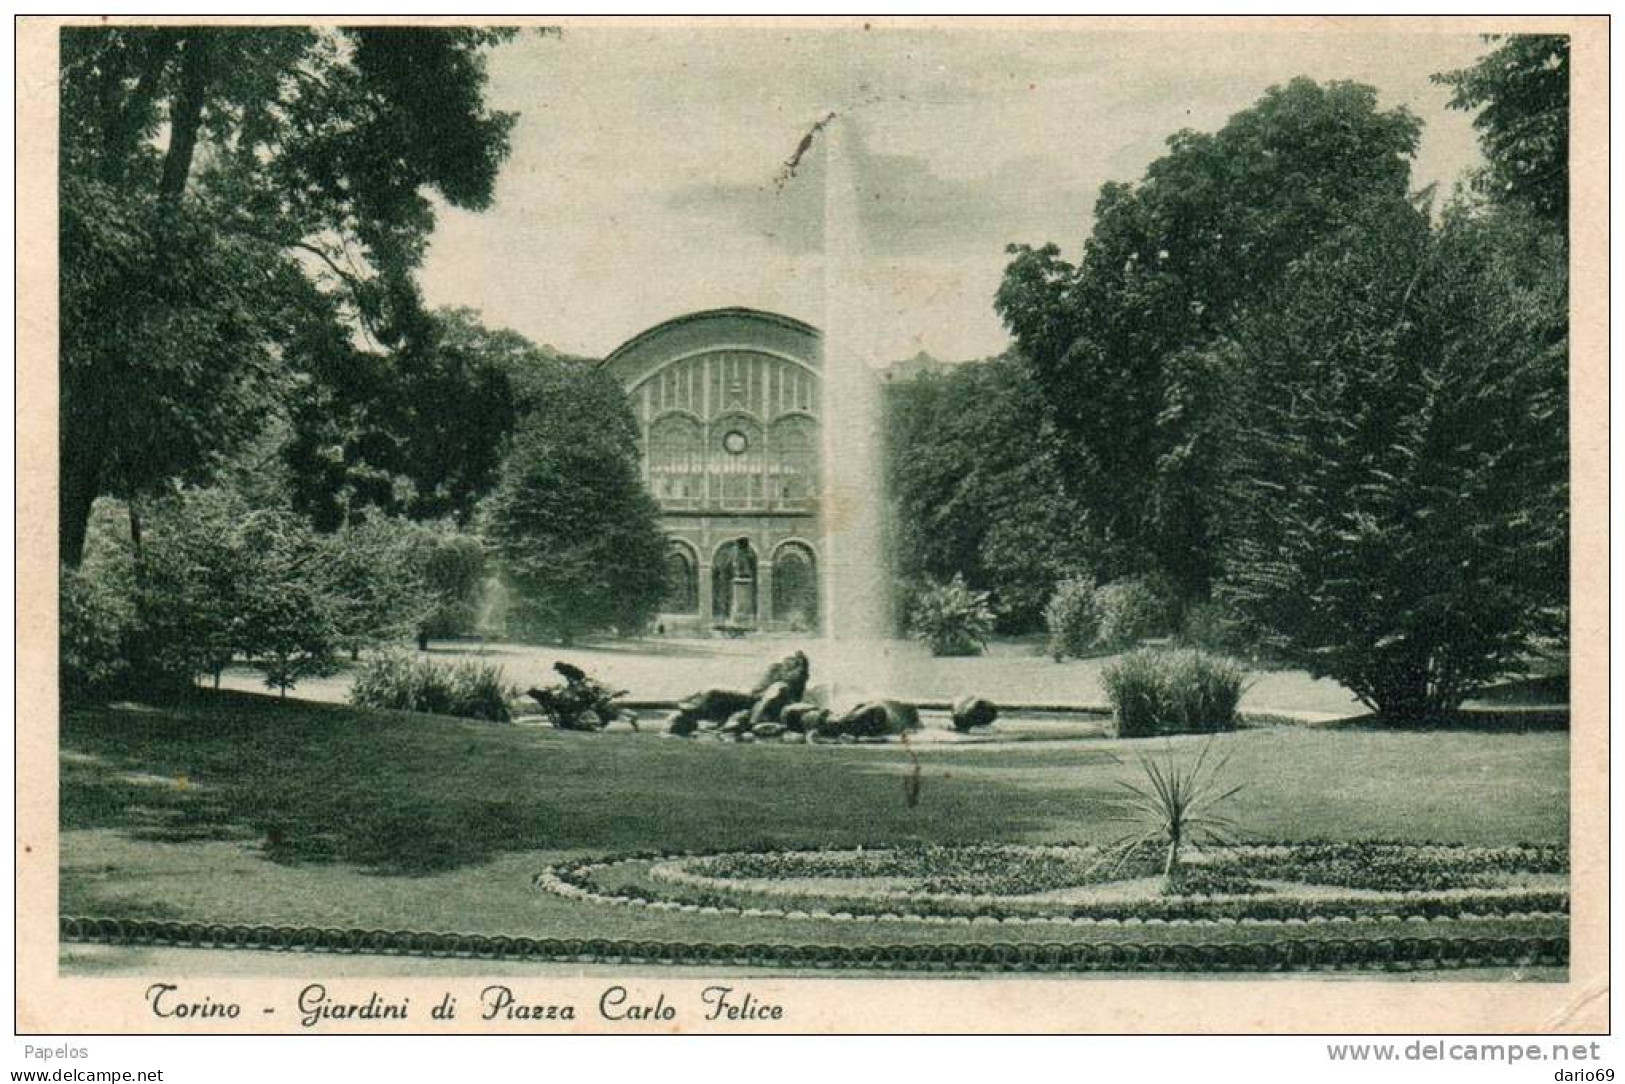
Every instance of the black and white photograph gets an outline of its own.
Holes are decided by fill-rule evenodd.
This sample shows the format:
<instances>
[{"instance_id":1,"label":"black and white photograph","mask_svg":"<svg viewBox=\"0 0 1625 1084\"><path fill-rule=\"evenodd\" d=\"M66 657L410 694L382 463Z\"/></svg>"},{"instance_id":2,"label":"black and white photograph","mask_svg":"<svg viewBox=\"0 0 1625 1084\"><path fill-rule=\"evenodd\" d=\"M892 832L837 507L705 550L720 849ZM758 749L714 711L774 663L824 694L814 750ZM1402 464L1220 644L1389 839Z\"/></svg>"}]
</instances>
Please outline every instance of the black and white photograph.
<instances>
[{"instance_id":1,"label":"black and white photograph","mask_svg":"<svg viewBox=\"0 0 1625 1084\"><path fill-rule=\"evenodd\" d=\"M18 631L45 678L19 720L19 906L40 970L19 980L19 1016L48 1031L806 1031L1371 1030L1311 1008L1320 993L1370 988L1376 1031L1428 1020L1441 1031L1606 1029L1607 915L1570 907L1606 877L1606 558L1578 560L1576 537L1606 543L1606 356L1571 357L1571 248L1607 226L1605 189L1571 186L1570 154L1605 172L1608 146L1571 139L1571 86L1606 78L1607 19L1495 24L1452 19L921 21L846 18L805 21L35 20L26 37L51 66L18 91L50 128L18 131L50 181L37 223L46 334L22 368L40 382L37 533L21 582L49 623ZM1020 1020L976 1004L991 985L1046 1006ZM1240 993L1296 992L1264 1021Z\"/></svg>"}]
</instances>

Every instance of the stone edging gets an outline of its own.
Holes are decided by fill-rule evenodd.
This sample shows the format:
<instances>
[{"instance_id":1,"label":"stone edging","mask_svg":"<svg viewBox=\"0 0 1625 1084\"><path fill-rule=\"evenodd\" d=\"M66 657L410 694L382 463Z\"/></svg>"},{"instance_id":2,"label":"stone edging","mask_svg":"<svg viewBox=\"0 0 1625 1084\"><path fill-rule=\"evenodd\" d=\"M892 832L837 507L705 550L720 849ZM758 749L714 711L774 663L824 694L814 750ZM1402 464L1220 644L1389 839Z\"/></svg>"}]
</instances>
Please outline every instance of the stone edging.
<instances>
[{"instance_id":1,"label":"stone edging","mask_svg":"<svg viewBox=\"0 0 1625 1084\"><path fill-rule=\"evenodd\" d=\"M1374 915L1366 919L1345 915L1317 915L1281 918L1229 917L1205 918L1121 918L1048 914L959 916L924 915L903 911L873 913L695 904L602 892L586 885L581 876L626 861L659 862L716 855L672 854L668 855L630 855L608 859L592 859L544 867L533 879L533 887L549 894L584 902L690 914L875 924L898 922L945 926L1002 925L1105 927L1192 927L1349 925L1360 922L1422 925L1467 921L1567 918L1567 913L1540 910L1505 912L1483 915L1465 911L1446 915ZM1498 894L1494 889L1393 892L1394 898L1413 903L1448 902L1453 899L1481 898ZM659 880L715 891L709 878L673 871ZM1009 903L1005 897L960 897L970 902ZM1516 895L1519 890L1499 890L1502 895Z\"/></svg>"},{"instance_id":2,"label":"stone edging","mask_svg":"<svg viewBox=\"0 0 1625 1084\"><path fill-rule=\"evenodd\" d=\"M993 971L1147 971L1228 972L1349 970L1408 971L1473 967L1566 966L1569 956L1568 938L1551 936L1490 938L1404 937L1357 940L1292 939L1276 943L1122 943L1060 942L858 945L802 945L537 938L421 931L230 924L131 918L62 916L59 926L63 942L187 948L375 954L412 957L634 965L653 964L711 965L816 970Z\"/></svg>"}]
</instances>

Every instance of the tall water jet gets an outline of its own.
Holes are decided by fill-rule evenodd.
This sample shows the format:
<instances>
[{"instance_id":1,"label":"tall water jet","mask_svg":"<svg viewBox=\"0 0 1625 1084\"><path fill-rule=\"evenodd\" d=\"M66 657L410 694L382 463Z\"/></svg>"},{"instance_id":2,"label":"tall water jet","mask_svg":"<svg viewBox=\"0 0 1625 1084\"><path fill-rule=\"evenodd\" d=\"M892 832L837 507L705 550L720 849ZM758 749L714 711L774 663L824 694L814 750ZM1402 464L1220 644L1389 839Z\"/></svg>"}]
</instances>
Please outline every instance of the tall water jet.
<instances>
[{"instance_id":1,"label":"tall water jet","mask_svg":"<svg viewBox=\"0 0 1625 1084\"><path fill-rule=\"evenodd\" d=\"M846 127L850 122L836 114L822 125L825 156L823 374L823 441L821 503L824 539L823 622L826 640L850 644L883 641L892 636L892 583L887 560L880 382L873 364L874 326L866 277L856 181ZM882 652L867 659L871 667L885 665ZM868 680L881 681L884 675L868 674Z\"/></svg>"}]
</instances>

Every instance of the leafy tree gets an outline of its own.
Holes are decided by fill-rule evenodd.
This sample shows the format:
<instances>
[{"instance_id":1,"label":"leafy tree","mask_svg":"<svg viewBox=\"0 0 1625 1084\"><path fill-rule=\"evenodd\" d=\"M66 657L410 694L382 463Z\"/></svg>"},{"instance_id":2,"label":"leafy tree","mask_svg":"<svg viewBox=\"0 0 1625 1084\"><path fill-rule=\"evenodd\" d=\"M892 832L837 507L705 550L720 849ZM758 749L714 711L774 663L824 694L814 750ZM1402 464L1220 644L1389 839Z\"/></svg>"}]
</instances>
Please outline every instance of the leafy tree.
<instances>
[{"instance_id":1,"label":"leafy tree","mask_svg":"<svg viewBox=\"0 0 1625 1084\"><path fill-rule=\"evenodd\" d=\"M1453 87L1452 108L1478 111L1473 122L1490 165L1477 179L1479 190L1492 201L1521 203L1566 235L1568 222L1569 58L1570 38L1562 35L1517 35L1504 38L1489 35L1485 40L1504 42L1469 68L1433 76L1435 81Z\"/></svg>"},{"instance_id":2,"label":"leafy tree","mask_svg":"<svg viewBox=\"0 0 1625 1084\"><path fill-rule=\"evenodd\" d=\"M416 633L420 650L427 650L430 639L468 635L476 630L487 574L487 550L478 535L446 524L424 524L415 529L410 560L416 576L426 588L430 605L418 622Z\"/></svg>"},{"instance_id":3,"label":"leafy tree","mask_svg":"<svg viewBox=\"0 0 1625 1084\"><path fill-rule=\"evenodd\" d=\"M243 655L265 674L265 683L283 696L303 678L332 672L335 652L341 645L340 629L326 566L328 554L306 521L291 513L273 509L251 512L240 528L245 561L240 567L245 579L238 625L238 648Z\"/></svg>"},{"instance_id":4,"label":"leafy tree","mask_svg":"<svg viewBox=\"0 0 1625 1084\"><path fill-rule=\"evenodd\" d=\"M435 612L441 600L425 577L416 525L382 516L373 516L361 522L344 524L338 531L316 538L325 558L321 571L330 606L336 645L356 657L362 649L413 637Z\"/></svg>"},{"instance_id":5,"label":"leafy tree","mask_svg":"<svg viewBox=\"0 0 1625 1084\"><path fill-rule=\"evenodd\" d=\"M211 675L218 687L220 674L238 652L246 650L245 618L250 595L258 589L256 562L262 555L252 550L242 527L251 513L244 499L227 489L213 488L181 490L155 503L135 556L139 629L147 650L161 662L160 669L183 674L189 681L199 675Z\"/></svg>"},{"instance_id":6,"label":"leafy tree","mask_svg":"<svg viewBox=\"0 0 1625 1084\"><path fill-rule=\"evenodd\" d=\"M431 192L457 207L486 206L513 117L485 110L483 52L504 33L451 28L67 27L61 35L61 541L64 561L78 565L91 506L99 495L133 496L157 491L174 480L201 482L220 458L256 431L318 328L333 342L351 332L333 330L339 321L392 348L421 335L420 305L411 277L434 221Z\"/></svg>"},{"instance_id":7,"label":"leafy tree","mask_svg":"<svg viewBox=\"0 0 1625 1084\"><path fill-rule=\"evenodd\" d=\"M887 400L887 487L896 505L893 546L898 573L905 582L922 585L963 576L968 584L994 595L1001 624L1008 632L1034 628L1054 584L1068 575L1114 563L1092 533L1086 512L1063 488L1057 441L1029 372L1011 358L998 358L959 366L950 371L888 386Z\"/></svg>"},{"instance_id":8,"label":"leafy tree","mask_svg":"<svg viewBox=\"0 0 1625 1084\"><path fill-rule=\"evenodd\" d=\"M623 634L640 630L655 614L665 590L665 541L658 524L658 507L644 487L637 458L637 426L621 387L605 373L579 365L555 364L533 375L537 404L519 425L497 486L483 508L483 533L492 545L504 578L514 593L513 614L527 631L570 641L585 633L613 629Z\"/></svg>"},{"instance_id":9,"label":"leafy tree","mask_svg":"<svg viewBox=\"0 0 1625 1084\"><path fill-rule=\"evenodd\" d=\"M293 500L322 530L332 530L369 509L426 520L448 517L464 526L470 521L478 501L494 486L504 446L517 420L519 405L513 381L526 362L545 356L514 332L487 332L468 310L448 310L432 314L422 323L419 336L391 352L362 350L343 338L313 344L311 378L291 395L292 432L282 452L293 481Z\"/></svg>"},{"instance_id":10,"label":"leafy tree","mask_svg":"<svg viewBox=\"0 0 1625 1084\"><path fill-rule=\"evenodd\" d=\"M1540 636L1560 631L1567 595L1566 266L1561 239L1522 216L1457 206L1433 232L1424 213L1400 200L1370 204L1361 219L1299 260L1269 299L1238 326L1234 348L1244 357L1252 419L1242 433L1228 505L1227 574L1220 593L1283 658L1342 682L1379 713L1408 720L1455 708L1475 688L1520 666Z\"/></svg>"},{"instance_id":11,"label":"leafy tree","mask_svg":"<svg viewBox=\"0 0 1625 1084\"><path fill-rule=\"evenodd\" d=\"M1271 288L1296 257L1346 226L1354 209L1373 196L1404 197L1420 125L1405 109L1379 110L1373 88L1349 83L1321 85L1302 78L1272 90L1214 134L1180 131L1138 184L1106 184L1096 204L1094 229L1076 266L1063 259L1056 245L1017 246L995 301L1064 440L1065 476L1102 537L1155 560L1189 598L1203 595L1214 571L1213 505L1235 378L1218 347L1232 323Z\"/></svg>"}]
</instances>

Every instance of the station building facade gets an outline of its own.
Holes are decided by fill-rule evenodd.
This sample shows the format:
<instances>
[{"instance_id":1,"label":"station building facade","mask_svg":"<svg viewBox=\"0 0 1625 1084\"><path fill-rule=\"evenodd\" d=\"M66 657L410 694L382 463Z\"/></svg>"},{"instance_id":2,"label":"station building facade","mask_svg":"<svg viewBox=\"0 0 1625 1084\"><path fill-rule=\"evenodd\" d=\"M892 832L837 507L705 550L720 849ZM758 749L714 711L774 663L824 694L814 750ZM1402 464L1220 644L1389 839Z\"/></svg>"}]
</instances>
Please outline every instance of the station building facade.
<instances>
[{"instance_id":1,"label":"station building facade","mask_svg":"<svg viewBox=\"0 0 1625 1084\"><path fill-rule=\"evenodd\" d=\"M640 428L643 480L660 505L667 539L668 594L659 621L669 630L816 630L819 624L821 523L819 506L822 336L812 325L781 315L739 307L693 313L658 324L624 343L601 362L627 389Z\"/></svg>"}]
</instances>

